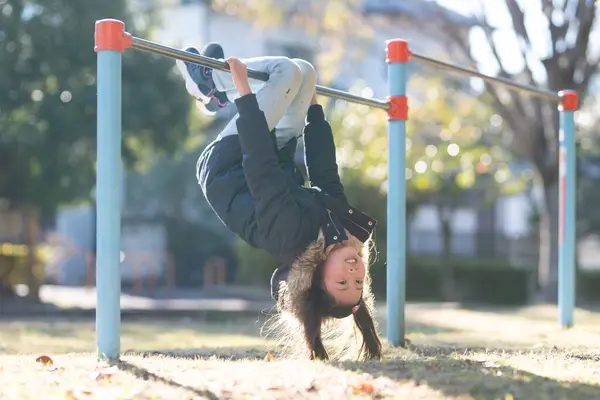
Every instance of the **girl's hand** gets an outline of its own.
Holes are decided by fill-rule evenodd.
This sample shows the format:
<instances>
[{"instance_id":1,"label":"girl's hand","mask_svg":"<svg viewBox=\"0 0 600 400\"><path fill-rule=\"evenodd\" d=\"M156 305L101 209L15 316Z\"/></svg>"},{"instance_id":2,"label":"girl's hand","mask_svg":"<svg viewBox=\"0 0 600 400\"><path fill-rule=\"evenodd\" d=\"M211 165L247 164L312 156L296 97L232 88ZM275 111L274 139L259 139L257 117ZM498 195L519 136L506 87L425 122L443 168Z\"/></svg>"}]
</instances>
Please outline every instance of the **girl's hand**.
<instances>
[{"instance_id":1,"label":"girl's hand","mask_svg":"<svg viewBox=\"0 0 600 400\"><path fill-rule=\"evenodd\" d=\"M319 104L318 103L317 99L316 88L315 90L312 97L311 101L311 105Z\"/></svg>"},{"instance_id":2,"label":"girl's hand","mask_svg":"<svg viewBox=\"0 0 600 400\"><path fill-rule=\"evenodd\" d=\"M247 66L243 63L236 57L230 57L225 60L228 65L233 78L233 82L240 96L242 97L251 93L251 89L249 84L247 72Z\"/></svg>"}]
</instances>

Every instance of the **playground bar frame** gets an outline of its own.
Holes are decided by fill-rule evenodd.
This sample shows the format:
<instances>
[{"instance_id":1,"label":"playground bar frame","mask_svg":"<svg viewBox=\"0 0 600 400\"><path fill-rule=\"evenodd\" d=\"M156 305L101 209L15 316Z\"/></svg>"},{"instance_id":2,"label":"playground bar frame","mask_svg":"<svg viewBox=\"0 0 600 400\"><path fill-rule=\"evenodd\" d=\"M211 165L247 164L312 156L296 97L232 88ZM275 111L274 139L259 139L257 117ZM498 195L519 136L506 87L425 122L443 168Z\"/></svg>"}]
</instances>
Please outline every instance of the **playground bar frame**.
<instances>
[{"instance_id":1,"label":"playground bar frame","mask_svg":"<svg viewBox=\"0 0 600 400\"><path fill-rule=\"evenodd\" d=\"M388 64L389 94L386 100L372 99L317 85L318 94L385 110L388 115L388 129L387 274L387 341L396 346L405 346L406 240L406 146L406 122L408 118L407 83L407 65L412 60L477 78L558 102L560 113L560 179L559 294L560 322L563 327L572 327L575 298L575 133L574 112L578 106L577 92L567 90L555 93L501 78L492 77L473 70L412 53L405 40L395 39L386 42L386 60ZM98 73L97 82L98 97L97 132L98 139L97 164L97 258L96 267L97 289L96 333L97 353L99 359L118 359L120 351L120 301L121 287L120 254L121 187L118 183L122 177L121 146L122 137L121 116L122 54L129 47L225 71L229 70L225 62L186 52L133 36L125 31L124 23L113 18L96 21L95 40ZM265 81L269 78L263 72L248 70L249 77Z\"/></svg>"}]
</instances>

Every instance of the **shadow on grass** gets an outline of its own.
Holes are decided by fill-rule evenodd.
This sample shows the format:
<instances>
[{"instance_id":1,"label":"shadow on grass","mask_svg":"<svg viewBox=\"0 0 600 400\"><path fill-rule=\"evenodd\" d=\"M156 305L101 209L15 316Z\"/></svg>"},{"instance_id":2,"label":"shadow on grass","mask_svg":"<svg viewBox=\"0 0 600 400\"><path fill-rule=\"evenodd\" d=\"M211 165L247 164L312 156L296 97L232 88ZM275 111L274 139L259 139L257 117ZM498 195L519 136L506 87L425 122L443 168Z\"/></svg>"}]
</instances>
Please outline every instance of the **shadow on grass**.
<instances>
[{"instance_id":1,"label":"shadow on grass","mask_svg":"<svg viewBox=\"0 0 600 400\"><path fill-rule=\"evenodd\" d=\"M134 356L147 358L152 357L158 357L162 356L190 360L205 359L209 358L227 361L254 360L262 360L265 358L267 351L265 348L248 347L234 347L212 348L207 348L197 349L168 349L152 351L128 351L122 354L125 356Z\"/></svg>"},{"instance_id":2,"label":"shadow on grass","mask_svg":"<svg viewBox=\"0 0 600 400\"><path fill-rule=\"evenodd\" d=\"M208 390L201 390L178 383L170 379L162 377L136 365L126 361L119 361L118 365L120 369L134 376L139 379L146 381L151 380L176 388L186 390L198 396L211 400L217 400L220 398L216 394Z\"/></svg>"},{"instance_id":3,"label":"shadow on grass","mask_svg":"<svg viewBox=\"0 0 600 400\"><path fill-rule=\"evenodd\" d=\"M516 367L496 364L469 357L473 353L486 353L486 348L442 346L438 347L409 345L406 350L391 350L387 359L382 362L343 362L330 364L338 369L366 372L376 377L385 377L400 383L406 382L410 385L425 385L441 392L446 396L460 396L469 395L475 399L504 399L511 394L514 399L600 399L600 387L586 382L563 382L538 375ZM123 355L149 357L163 356L191 360L209 358L230 361L250 360L255 361L263 360L267 351L266 347L273 348L273 345L250 347L235 347L188 349L183 350L167 349L156 351L135 351L127 352ZM454 331L429 325L411 323L408 327L411 334L433 334ZM550 354L536 355L549 365L558 364L560 368L568 372L570 379L578 379L573 373L576 369L568 370L569 367L556 362ZM568 357L574 363L585 361L597 361L598 357L587 354L561 354L560 357ZM523 354L523 350L497 350L508 358L512 355ZM143 374L149 372L138 369ZM272 353L277 357L277 351Z\"/></svg>"},{"instance_id":4,"label":"shadow on grass","mask_svg":"<svg viewBox=\"0 0 600 400\"><path fill-rule=\"evenodd\" d=\"M512 367L471 359L457 359L456 354L468 354L474 352L485 352L484 348L440 348L411 346L407 349L408 359L387 359L382 362L346 362L334 364L338 367L348 370L365 372L377 377L386 377L395 381L411 381L418 386L424 384L443 393L447 396L458 396L467 394L476 399L503 399L507 398L522 399L600 399L600 387L591 384L575 382L562 382ZM581 361L586 358L574 357ZM512 353L507 351L507 355Z\"/></svg>"}]
</instances>

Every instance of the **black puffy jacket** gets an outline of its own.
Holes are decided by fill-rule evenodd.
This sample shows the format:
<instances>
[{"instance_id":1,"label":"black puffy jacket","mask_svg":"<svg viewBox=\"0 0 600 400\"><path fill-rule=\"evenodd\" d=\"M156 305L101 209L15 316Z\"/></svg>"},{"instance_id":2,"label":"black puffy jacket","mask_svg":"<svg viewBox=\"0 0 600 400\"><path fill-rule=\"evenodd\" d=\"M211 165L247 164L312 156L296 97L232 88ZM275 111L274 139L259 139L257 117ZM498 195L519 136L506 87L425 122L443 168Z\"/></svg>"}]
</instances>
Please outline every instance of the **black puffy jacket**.
<instances>
[{"instance_id":1,"label":"black puffy jacket","mask_svg":"<svg viewBox=\"0 0 600 400\"><path fill-rule=\"evenodd\" d=\"M211 143L203 152L198 161L198 179L207 200L222 222L231 230L252 246L264 249L279 259L282 265L274 275L272 284L275 288L279 280L284 279L290 266L296 257L302 253L308 245L316 240L321 229L324 233L326 246L347 239L344 228L361 240L366 241L375 227L376 220L348 205L338 173L333 135L329 124L320 105L312 105L307 112L307 123L304 130L305 157L311 188L304 187L304 179L294 163L294 155L297 144L296 138L278 151L275 140L274 132L270 132L264 115L253 93L235 100L240 117L237 121L238 135L227 136Z\"/></svg>"}]
</instances>

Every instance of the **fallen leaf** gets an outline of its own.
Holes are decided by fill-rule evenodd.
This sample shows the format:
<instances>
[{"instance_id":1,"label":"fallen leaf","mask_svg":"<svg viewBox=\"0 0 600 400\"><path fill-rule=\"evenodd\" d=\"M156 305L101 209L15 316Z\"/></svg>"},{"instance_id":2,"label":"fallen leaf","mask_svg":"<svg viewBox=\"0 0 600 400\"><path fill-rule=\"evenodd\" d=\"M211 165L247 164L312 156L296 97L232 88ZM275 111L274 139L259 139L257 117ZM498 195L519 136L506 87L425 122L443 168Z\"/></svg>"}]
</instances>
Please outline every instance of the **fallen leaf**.
<instances>
[{"instance_id":1,"label":"fallen leaf","mask_svg":"<svg viewBox=\"0 0 600 400\"><path fill-rule=\"evenodd\" d=\"M368 383L362 383L362 384L354 386L352 388L354 394L361 393L368 393L370 394L374 392L374 387L372 384Z\"/></svg>"},{"instance_id":2,"label":"fallen leaf","mask_svg":"<svg viewBox=\"0 0 600 400\"><path fill-rule=\"evenodd\" d=\"M114 374L112 373L105 373L99 372L96 376L95 380L97 381L108 380L112 378Z\"/></svg>"},{"instance_id":3,"label":"fallen leaf","mask_svg":"<svg viewBox=\"0 0 600 400\"><path fill-rule=\"evenodd\" d=\"M86 397L92 396L93 393L91 391L73 390L68 390L65 396L66 400L80 400Z\"/></svg>"},{"instance_id":4,"label":"fallen leaf","mask_svg":"<svg viewBox=\"0 0 600 400\"><path fill-rule=\"evenodd\" d=\"M54 365L54 364L53 360L49 357L45 355L39 356L41 357L36 358L36 362L41 364L46 367L49 367Z\"/></svg>"},{"instance_id":5,"label":"fallen leaf","mask_svg":"<svg viewBox=\"0 0 600 400\"><path fill-rule=\"evenodd\" d=\"M315 382L316 381L311 381L309 385L307 386L306 391L310 392L314 392L318 391L318 388Z\"/></svg>"},{"instance_id":6,"label":"fallen leaf","mask_svg":"<svg viewBox=\"0 0 600 400\"><path fill-rule=\"evenodd\" d=\"M275 361L277 359L269 352L268 352L264 359L264 361L269 362Z\"/></svg>"}]
</instances>

